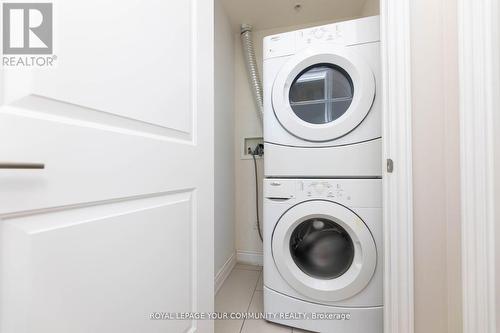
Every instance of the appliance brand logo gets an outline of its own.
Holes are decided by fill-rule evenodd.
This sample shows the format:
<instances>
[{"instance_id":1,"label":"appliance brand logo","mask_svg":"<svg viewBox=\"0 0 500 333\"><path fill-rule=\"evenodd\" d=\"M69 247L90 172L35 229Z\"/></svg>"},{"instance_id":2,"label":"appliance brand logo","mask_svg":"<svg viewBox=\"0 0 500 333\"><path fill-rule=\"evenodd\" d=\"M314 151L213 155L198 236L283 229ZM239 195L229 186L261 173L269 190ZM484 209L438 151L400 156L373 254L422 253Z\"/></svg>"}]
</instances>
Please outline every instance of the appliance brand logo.
<instances>
[{"instance_id":1,"label":"appliance brand logo","mask_svg":"<svg viewBox=\"0 0 500 333\"><path fill-rule=\"evenodd\" d=\"M53 3L27 3L9 2L3 4L3 58L2 62L3 66L44 67L52 67L54 61L57 57L53 54Z\"/></svg>"}]
</instances>

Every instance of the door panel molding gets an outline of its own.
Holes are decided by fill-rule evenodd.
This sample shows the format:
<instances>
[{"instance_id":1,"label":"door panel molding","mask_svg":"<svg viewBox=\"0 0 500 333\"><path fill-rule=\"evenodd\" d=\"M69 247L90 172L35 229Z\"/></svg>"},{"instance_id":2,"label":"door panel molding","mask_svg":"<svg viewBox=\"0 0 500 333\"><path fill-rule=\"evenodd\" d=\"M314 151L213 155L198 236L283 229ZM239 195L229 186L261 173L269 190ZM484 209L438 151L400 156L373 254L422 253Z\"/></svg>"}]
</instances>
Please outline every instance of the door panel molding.
<instances>
[{"instance_id":1,"label":"door panel molding","mask_svg":"<svg viewBox=\"0 0 500 333\"><path fill-rule=\"evenodd\" d=\"M195 161L201 150L189 141L160 140L142 136L132 135L129 131L108 127L100 124L53 116L4 105L0 114L0 130L9 134L9 140L16 143L17 149L13 150L6 146L0 147L0 155L8 156L10 160L21 161L37 160L45 164L45 169L20 172L0 172L0 186L4 188L0 193L0 200L3 204L0 210L0 214L13 213L20 211L38 209L44 207L54 207L134 196L165 192L165 190L180 190L187 187L195 188L198 179L194 177L147 177L142 174L145 170L152 174L159 175L163 174L170 175L185 173L187 161ZM99 187L94 183L93 179L99 179ZM126 154L117 153L126 147ZM18 131L11 131L15 127Z\"/></svg>"},{"instance_id":2,"label":"door panel molding","mask_svg":"<svg viewBox=\"0 0 500 333\"><path fill-rule=\"evenodd\" d=\"M410 0L381 0L381 39L383 95L383 164L384 240L384 333L414 333L414 325L413 214L412 147L411 72L410 25ZM386 159L391 159L393 163L393 171L387 172Z\"/></svg>"},{"instance_id":3,"label":"door panel molding","mask_svg":"<svg viewBox=\"0 0 500 333\"><path fill-rule=\"evenodd\" d=\"M458 0L458 25L460 100L461 191L462 241L463 333L474 333L478 332L491 333L497 332L496 326L495 281L495 222L494 191L495 178L494 169L494 114L499 112L500 99L499 86L500 55L499 48L499 9L498 2L494 0Z\"/></svg>"},{"instance_id":4,"label":"door panel molding","mask_svg":"<svg viewBox=\"0 0 500 333\"><path fill-rule=\"evenodd\" d=\"M79 107L113 117L113 116L164 129L181 136L191 138L194 130L193 126L195 95L193 77L196 72L196 58L193 54L197 41L196 0L183 1L175 5L157 2L154 6L159 7L152 11L137 4L127 3L126 12L121 13L112 2L69 0L55 6L56 39L61 47L56 49L58 61L53 69L39 71L28 69L21 70L9 68L3 70L5 84L4 91L4 102L8 105L26 97L33 96ZM170 31L157 21L161 19L168 20L168 15L185 16L184 28ZM93 39L84 37L98 30L104 33L101 39ZM89 31L86 17L92 17L93 27ZM187 107L193 111L189 114L177 113ZM170 86L169 90L161 91L162 87ZM141 26L129 23L139 21ZM181 56L190 51L190 57ZM114 25L108 24L115 19Z\"/></svg>"},{"instance_id":5,"label":"door panel molding","mask_svg":"<svg viewBox=\"0 0 500 333\"><path fill-rule=\"evenodd\" d=\"M0 174L0 251L0 284L5 291L9 283L20 290L16 307L7 307L13 298L0 293L0 332L180 332L214 332L213 321L150 320L150 312L213 312L214 304L213 272L214 164L213 0L191 0L172 3L159 0L146 1L124 0L118 7L114 1L87 0L69 0L55 3L55 51L60 62L55 69L35 71L12 68L0 68L0 142L0 160L20 162L40 162L46 164L43 170L3 170ZM121 275L108 284L84 270L77 276L70 260L58 266L58 258L70 257L83 268L100 268L104 275ZM78 313L77 298L99 300L96 305ZM120 66L137 55L150 56L149 62L132 66ZM43 288L64 296L51 298L43 306ZM25 271L18 280L10 275L14 266ZM12 321L28 309L32 320ZM116 308L110 305L111 296L127 298L128 302L115 302ZM67 291L68 275L79 288ZM67 298L72 290L72 295L66 307L56 303ZM122 56L114 63L106 67L115 54ZM123 319L108 315L118 309ZM21 293L34 286L26 299ZM90 221L89 212L96 212L95 221ZM18 310L16 317L2 315ZM136 45L145 45L145 49L132 49ZM137 304L130 301L130 294L137 299ZM116 219L113 231L108 225ZM156 38L160 44L147 43ZM143 253L142 261L135 256ZM43 321L58 316L58 320ZM132 323L122 328L122 322ZM160 292L151 292L156 286ZM84 35L81 45L77 41ZM146 286L139 277L150 284Z\"/></svg>"},{"instance_id":6,"label":"door panel molding","mask_svg":"<svg viewBox=\"0 0 500 333\"><path fill-rule=\"evenodd\" d=\"M153 312L193 312L197 305L194 297L196 286L196 243L193 232L196 224L193 189L146 198L139 198L85 207L38 213L27 216L13 216L2 219L2 264L5 272L0 283L2 298L2 320L0 330L7 332L16 331L25 324L26 332L36 331L47 332L51 330L76 332L93 331L92 326L99 323L101 329L120 322L122 332L135 332L146 323L151 332L170 331L186 331L195 326L191 321L144 321ZM123 307L134 311L135 316L121 317ZM176 252L184 255L170 256Z\"/></svg>"},{"instance_id":7,"label":"door panel molding","mask_svg":"<svg viewBox=\"0 0 500 333\"><path fill-rule=\"evenodd\" d=\"M55 50L58 57L58 62L54 69L38 72L32 80L32 90L34 94L113 114L124 115L129 118L174 129L181 132L192 133L192 113L177 112L188 108L192 109L192 75L195 65L192 51L196 42L193 32L197 29L196 12L196 0L190 0L173 3L152 1L145 5L139 2L128 1L122 6L117 7L114 2L94 0L68 0L55 6L54 19L57 35ZM174 19L177 23L176 29L172 30L168 24L162 23ZM97 38L88 38L89 32Z\"/></svg>"},{"instance_id":8,"label":"door panel molding","mask_svg":"<svg viewBox=\"0 0 500 333\"><path fill-rule=\"evenodd\" d=\"M154 139L172 141L180 143L192 144L192 137L190 133L134 119L103 111L92 109L82 106L37 95L29 95L29 96L21 98L4 107L5 112L9 110L13 113L24 116L75 125L84 126L134 135L142 136ZM12 108L16 109L14 112Z\"/></svg>"}]
</instances>

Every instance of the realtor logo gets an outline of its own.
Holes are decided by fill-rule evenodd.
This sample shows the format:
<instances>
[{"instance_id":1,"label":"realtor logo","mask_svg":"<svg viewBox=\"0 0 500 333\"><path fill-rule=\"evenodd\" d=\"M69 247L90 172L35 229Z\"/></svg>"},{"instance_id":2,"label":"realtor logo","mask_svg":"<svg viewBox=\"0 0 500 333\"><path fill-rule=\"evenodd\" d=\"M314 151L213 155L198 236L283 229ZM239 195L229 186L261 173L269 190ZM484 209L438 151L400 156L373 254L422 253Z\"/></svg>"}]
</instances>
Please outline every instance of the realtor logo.
<instances>
[{"instance_id":1,"label":"realtor logo","mask_svg":"<svg viewBox=\"0 0 500 333\"><path fill-rule=\"evenodd\" d=\"M3 55L37 55L52 54L53 50L53 7L52 3L3 3Z\"/></svg>"}]
</instances>

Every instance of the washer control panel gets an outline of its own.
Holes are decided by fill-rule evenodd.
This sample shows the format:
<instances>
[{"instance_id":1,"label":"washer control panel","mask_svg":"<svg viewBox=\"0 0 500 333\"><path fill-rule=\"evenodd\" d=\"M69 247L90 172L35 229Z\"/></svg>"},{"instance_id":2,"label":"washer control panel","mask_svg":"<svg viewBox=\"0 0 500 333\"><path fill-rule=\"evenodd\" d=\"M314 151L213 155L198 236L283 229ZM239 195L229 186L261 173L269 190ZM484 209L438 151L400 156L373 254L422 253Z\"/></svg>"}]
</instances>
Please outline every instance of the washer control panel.
<instances>
[{"instance_id":1,"label":"washer control panel","mask_svg":"<svg viewBox=\"0 0 500 333\"><path fill-rule=\"evenodd\" d=\"M303 188L307 197L315 197L338 198L343 198L346 200L351 200L351 196L345 192L344 188L341 184L337 182L327 181L303 181L302 184Z\"/></svg>"},{"instance_id":2,"label":"washer control panel","mask_svg":"<svg viewBox=\"0 0 500 333\"><path fill-rule=\"evenodd\" d=\"M319 199L337 202L347 206L370 207L381 207L382 203L382 184L381 179L264 179L264 197L268 200L280 203L293 203L299 201L317 200Z\"/></svg>"}]
</instances>

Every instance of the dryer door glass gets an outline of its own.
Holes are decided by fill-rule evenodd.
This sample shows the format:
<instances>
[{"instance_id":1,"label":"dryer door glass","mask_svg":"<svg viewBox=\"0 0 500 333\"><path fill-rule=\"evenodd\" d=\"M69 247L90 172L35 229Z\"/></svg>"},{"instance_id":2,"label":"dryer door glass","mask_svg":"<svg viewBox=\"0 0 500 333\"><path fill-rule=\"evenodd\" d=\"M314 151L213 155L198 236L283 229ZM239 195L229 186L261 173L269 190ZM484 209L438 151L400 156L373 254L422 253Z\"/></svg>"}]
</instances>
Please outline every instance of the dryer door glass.
<instances>
[{"instance_id":1,"label":"dryer door glass","mask_svg":"<svg viewBox=\"0 0 500 333\"><path fill-rule=\"evenodd\" d=\"M290 251L295 264L305 273L314 278L327 279L334 279L342 275L349 270L354 258L355 252L353 241L345 229L336 223L330 220L322 218L313 218L300 223L293 232L290 239Z\"/></svg>"},{"instance_id":2,"label":"dryer door glass","mask_svg":"<svg viewBox=\"0 0 500 333\"><path fill-rule=\"evenodd\" d=\"M347 110L351 104L353 97L354 90L352 80L348 73L340 67L332 64L316 64L305 69L296 77L291 86L289 96L290 105L294 113L301 119L309 123L316 124L324 124L334 121L343 115Z\"/></svg>"}]
</instances>

